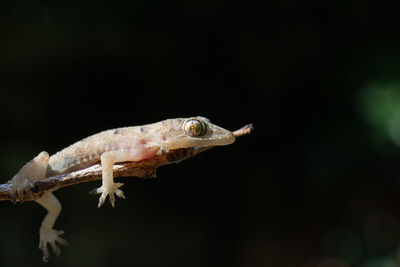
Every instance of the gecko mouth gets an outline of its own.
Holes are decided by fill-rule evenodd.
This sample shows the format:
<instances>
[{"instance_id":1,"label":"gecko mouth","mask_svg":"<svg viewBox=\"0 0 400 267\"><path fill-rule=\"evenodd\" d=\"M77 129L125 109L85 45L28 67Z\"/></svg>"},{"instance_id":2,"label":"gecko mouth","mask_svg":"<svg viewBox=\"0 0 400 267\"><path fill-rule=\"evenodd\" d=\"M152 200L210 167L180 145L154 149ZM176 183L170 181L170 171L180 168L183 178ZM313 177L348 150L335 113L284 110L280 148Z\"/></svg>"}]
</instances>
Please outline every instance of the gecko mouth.
<instances>
[{"instance_id":1,"label":"gecko mouth","mask_svg":"<svg viewBox=\"0 0 400 267\"><path fill-rule=\"evenodd\" d=\"M200 146L198 147L205 146L222 146L232 144L235 140L236 139L234 135L230 132L227 133L219 134L216 136L215 135L210 138L194 138L196 141L198 143L193 146Z\"/></svg>"}]
</instances>

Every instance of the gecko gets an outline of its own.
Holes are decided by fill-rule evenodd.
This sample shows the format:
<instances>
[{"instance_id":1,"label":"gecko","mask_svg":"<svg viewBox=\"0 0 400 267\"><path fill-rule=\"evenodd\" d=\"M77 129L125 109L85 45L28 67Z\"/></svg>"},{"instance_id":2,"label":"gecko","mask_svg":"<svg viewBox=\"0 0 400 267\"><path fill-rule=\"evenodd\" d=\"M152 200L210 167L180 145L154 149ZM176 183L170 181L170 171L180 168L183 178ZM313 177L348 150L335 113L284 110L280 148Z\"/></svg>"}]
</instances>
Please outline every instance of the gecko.
<instances>
[{"instance_id":1,"label":"gecko","mask_svg":"<svg viewBox=\"0 0 400 267\"><path fill-rule=\"evenodd\" d=\"M56 175L69 173L87 168L101 162L102 184L99 188L95 189L95 193L100 194L98 208L103 205L108 196L111 207L115 206L115 195L125 200L124 192L120 189L123 183L115 183L113 177L113 164L123 162L136 162L150 159L156 155L183 148L218 146L229 145L235 141L235 135L230 131L211 123L209 119L199 116L195 117L168 119L155 123L145 125L119 128L103 131L83 139L67 147L51 156L44 151L23 166L15 176L8 182L11 186L11 198L14 202L21 200L24 194L31 194L32 182ZM60 254L59 245L67 245L67 241L60 236L65 232L53 228L62 207L59 201L51 191L46 191L36 202L48 211L41 224L39 231L39 248L43 254L43 261L47 262L49 255L48 245L59 258Z\"/></svg>"}]
</instances>

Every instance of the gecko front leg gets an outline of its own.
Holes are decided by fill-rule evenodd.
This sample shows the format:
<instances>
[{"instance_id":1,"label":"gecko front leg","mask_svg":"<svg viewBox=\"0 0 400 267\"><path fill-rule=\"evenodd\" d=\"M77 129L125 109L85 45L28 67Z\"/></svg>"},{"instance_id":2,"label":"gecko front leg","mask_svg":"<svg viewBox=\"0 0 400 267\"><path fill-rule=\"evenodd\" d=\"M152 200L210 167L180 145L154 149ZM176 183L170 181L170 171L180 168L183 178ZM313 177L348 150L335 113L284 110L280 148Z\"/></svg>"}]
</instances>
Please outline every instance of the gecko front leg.
<instances>
[{"instance_id":1,"label":"gecko front leg","mask_svg":"<svg viewBox=\"0 0 400 267\"><path fill-rule=\"evenodd\" d=\"M116 161L116 157L118 156L119 151L111 151L103 153L101 156L102 174L102 186L97 189L97 193L102 193L99 200L98 207L102 206L108 194L110 202L113 208L115 205L115 198L114 193L119 197L125 199L123 191L119 189L124 183L114 183L113 178L113 165Z\"/></svg>"},{"instance_id":2,"label":"gecko front leg","mask_svg":"<svg viewBox=\"0 0 400 267\"><path fill-rule=\"evenodd\" d=\"M104 152L101 156L102 176L102 186L97 189L97 193L101 193L99 200L98 207L102 206L107 196L109 196L109 200L113 208L115 205L115 198L114 193L121 198L125 198L123 191L119 189L124 183L114 183L113 176L113 165L118 162L139 161L150 157L154 155L161 148L155 145L153 146L139 142L132 146L130 146L134 148L128 149L124 149Z\"/></svg>"}]
</instances>

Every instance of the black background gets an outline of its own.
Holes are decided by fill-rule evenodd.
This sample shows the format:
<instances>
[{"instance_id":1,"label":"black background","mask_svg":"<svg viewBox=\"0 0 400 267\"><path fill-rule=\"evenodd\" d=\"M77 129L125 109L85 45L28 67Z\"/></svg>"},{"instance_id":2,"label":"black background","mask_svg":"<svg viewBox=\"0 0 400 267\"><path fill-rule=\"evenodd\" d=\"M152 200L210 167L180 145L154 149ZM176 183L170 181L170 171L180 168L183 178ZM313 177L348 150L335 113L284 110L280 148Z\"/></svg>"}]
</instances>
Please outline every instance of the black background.
<instances>
[{"instance_id":1,"label":"black background","mask_svg":"<svg viewBox=\"0 0 400 267\"><path fill-rule=\"evenodd\" d=\"M99 186L99 182L68 187L56 192L64 207L55 228L64 230L70 247L63 247L60 260L53 255L46 266L174 266L369 267L400 267L400 224L399 169L400 155L397 123L400 112L400 51L398 8L382 2L366 1L259 1L110 1L93 1L1 1L0 6L0 121L1 125L0 172L3 183L11 178L23 164L43 150L53 153L86 136L110 128L149 123L168 118L201 115L227 129L234 130L253 122L256 131L229 146L213 149L181 163L159 169L157 179L121 179L127 200L118 199L114 209L108 204L97 210L98 197L88 195L88 191ZM0 205L0 266L43 266L38 245L38 230L45 211L34 203L16 204L3 201Z\"/></svg>"}]
</instances>

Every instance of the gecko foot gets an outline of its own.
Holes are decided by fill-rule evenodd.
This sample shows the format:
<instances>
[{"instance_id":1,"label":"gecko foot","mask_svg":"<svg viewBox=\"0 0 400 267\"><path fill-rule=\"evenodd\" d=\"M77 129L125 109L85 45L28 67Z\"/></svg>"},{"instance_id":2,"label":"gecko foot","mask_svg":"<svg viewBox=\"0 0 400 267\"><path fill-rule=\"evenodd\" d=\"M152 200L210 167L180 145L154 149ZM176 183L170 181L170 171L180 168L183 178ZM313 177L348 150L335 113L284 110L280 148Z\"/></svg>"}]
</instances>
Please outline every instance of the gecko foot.
<instances>
[{"instance_id":1,"label":"gecko foot","mask_svg":"<svg viewBox=\"0 0 400 267\"><path fill-rule=\"evenodd\" d=\"M12 188L10 192L10 198L11 202L16 203L14 202L21 201L24 197L26 194L29 198L32 194L31 189L34 187L32 183L27 179L14 179L7 182L10 183Z\"/></svg>"},{"instance_id":2,"label":"gecko foot","mask_svg":"<svg viewBox=\"0 0 400 267\"><path fill-rule=\"evenodd\" d=\"M109 196L109 200L113 208L114 206L115 208L115 198L114 193L119 197L125 199L125 196L122 190L118 189L124 184L122 183L114 183L110 186L106 186L102 185L101 187L97 189L97 193L101 193L99 200L98 208L100 208L104 203L107 196Z\"/></svg>"},{"instance_id":3,"label":"gecko foot","mask_svg":"<svg viewBox=\"0 0 400 267\"><path fill-rule=\"evenodd\" d=\"M52 229L48 229L44 230L40 230L40 236L39 249L43 251L43 261L46 262L49 256L48 243L51 247L53 252L59 257L60 255L60 249L58 245L68 245L67 241L59 236L63 234L65 232Z\"/></svg>"}]
</instances>

